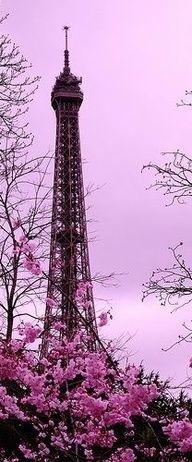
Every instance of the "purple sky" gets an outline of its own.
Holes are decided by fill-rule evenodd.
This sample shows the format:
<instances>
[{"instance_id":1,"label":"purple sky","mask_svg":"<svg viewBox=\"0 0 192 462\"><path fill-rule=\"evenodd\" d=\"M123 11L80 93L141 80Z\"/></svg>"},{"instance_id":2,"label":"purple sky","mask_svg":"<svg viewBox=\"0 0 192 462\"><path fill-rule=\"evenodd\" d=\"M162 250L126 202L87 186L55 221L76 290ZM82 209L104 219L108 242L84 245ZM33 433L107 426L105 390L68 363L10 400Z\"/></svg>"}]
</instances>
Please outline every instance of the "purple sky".
<instances>
[{"instance_id":1,"label":"purple sky","mask_svg":"<svg viewBox=\"0 0 192 462\"><path fill-rule=\"evenodd\" d=\"M192 114L189 108L176 109L176 103L192 85L192 5L191 0L110 0L75 0L39 0L33 3L22 0L1 0L2 12L10 12L10 16L3 28L5 32L9 32L24 54L33 64L34 73L42 76L41 83L30 112L31 129L35 135L34 154L41 153L54 148L55 126L55 117L50 105L50 93L56 76L62 68L62 56L64 37L62 26L66 24L71 26L70 37L70 55L72 72L83 77L84 100L80 113L82 155L87 161L84 170L85 183L106 184L90 199L92 203L91 216L97 221L92 227L96 232L98 240L90 248L92 270L107 273L113 271L129 273L121 278L121 286L115 289L96 289L96 296L108 299L113 306L114 319L109 327L103 328L102 333L106 336L119 336L124 333L136 334L128 346L128 351L132 353L131 360L137 362L143 359L148 369L159 369L164 377L170 375L179 379L185 375L191 347L183 345L166 353L161 352L161 348L170 344L181 331L181 322L190 317L189 308L171 315L169 310L162 309L156 300L149 299L145 304L141 303L142 284L154 268L166 265L169 259L168 246L181 240L185 242L184 253L191 257L191 203L179 207L165 208L165 201L161 193L144 190L153 178L148 174L140 174L141 167L151 160L159 162L161 151L179 149L192 154L192 139L191 134Z\"/></svg>"}]
</instances>

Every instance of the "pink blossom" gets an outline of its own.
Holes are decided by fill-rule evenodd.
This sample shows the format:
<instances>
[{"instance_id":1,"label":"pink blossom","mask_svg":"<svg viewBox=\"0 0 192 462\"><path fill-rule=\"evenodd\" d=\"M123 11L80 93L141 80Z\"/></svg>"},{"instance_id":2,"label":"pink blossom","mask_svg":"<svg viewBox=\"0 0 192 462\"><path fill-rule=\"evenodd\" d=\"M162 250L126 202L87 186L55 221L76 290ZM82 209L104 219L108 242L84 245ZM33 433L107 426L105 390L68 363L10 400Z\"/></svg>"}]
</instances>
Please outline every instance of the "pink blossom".
<instances>
[{"instance_id":1,"label":"pink blossom","mask_svg":"<svg viewBox=\"0 0 192 462\"><path fill-rule=\"evenodd\" d=\"M156 448L154 447L147 447L145 448L144 449L144 454L147 456L153 457L154 456L156 452Z\"/></svg>"},{"instance_id":2,"label":"pink blossom","mask_svg":"<svg viewBox=\"0 0 192 462\"><path fill-rule=\"evenodd\" d=\"M27 460L28 459L35 460L37 455L36 453L35 453L24 445L20 445L19 448Z\"/></svg>"},{"instance_id":3,"label":"pink blossom","mask_svg":"<svg viewBox=\"0 0 192 462\"><path fill-rule=\"evenodd\" d=\"M88 310L92 309L92 302L89 300L88 300L84 302L83 307L86 309L84 310Z\"/></svg>"},{"instance_id":4,"label":"pink blossom","mask_svg":"<svg viewBox=\"0 0 192 462\"><path fill-rule=\"evenodd\" d=\"M35 259L32 257L26 257L23 263L24 268L25 268L34 275L39 276L42 272L39 261Z\"/></svg>"},{"instance_id":5,"label":"pink blossom","mask_svg":"<svg viewBox=\"0 0 192 462\"><path fill-rule=\"evenodd\" d=\"M102 312L99 316L99 327L101 327L107 324L108 322L108 313L106 312Z\"/></svg>"},{"instance_id":6,"label":"pink blossom","mask_svg":"<svg viewBox=\"0 0 192 462\"><path fill-rule=\"evenodd\" d=\"M137 459L136 458L132 449L118 449L114 455L109 459L108 460L107 462L133 462Z\"/></svg>"},{"instance_id":7,"label":"pink blossom","mask_svg":"<svg viewBox=\"0 0 192 462\"><path fill-rule=\"evenodd\" d=\"M32 242L27 241L29 242L24 242L22 246L22 251L28 253L26 252L33 253L36 249L36 244Z\"/></svg>"},{"instance_id":8,"label":"pink blossom","mask_svg":"<svg viewBox=\"0 0 192 462\"><path fill-rule=\"evenodd\" d=\"M13 230L15 230L19 228L22 224L21 220L18 218L12 220L12 224Z\"/></svg>"},{"instance_id":9,"label":"pink blossom","mask_svg":"<svg viewBox=\"0 0 192 462\"><path fill-rule=\"evenodd\" d=\"M88 281L80 281L77 288L75 298L78 303L82 303L86 301L87 296L87 292L92 286L92 284Z\"/></svg>"},{"instance_id":10,"label":"pink blossom","mask_svg":"<svg viewBox=\"0 0 192 462\"><path fill-rule=\"evenodd\" d=\"M27 242L28 241L28 237L27 239L26 235L22 234L19 238L19 242L22 244Z\"/></svg>"},{"instance_id":11,"label":"pink blossom","mask_svg":"<svg viewBox=\"0 0 192 462\"><path fill-rule=\"evenodd\" d=\"M34 343L34 342L39 335L41 331L41 328L38 326L33 326L29 323L24 323L26 324L22 324L17 328L19 328L19 332L22 337L23 337L23 341L26 343Z\"/></svg>"},{"instance_id":12,"label":"pink blossom","mask_svg":"<svg viewBox=\"0 0 192 462\"><path fill-rule=\"evenodd\" d=\"M23 341L19 340L11 340L10 343L12 349L14 353L15 353L22 349L23 347Z\"/></svg>"},{"instance_id":13,"label":"pink blossom","mask_svg":"<svg viewBox=\"0 0 192 462\"><path fill-rule=\"evenodd\" d=\"M187 418L184 419L179 421L175 421L165 427L164 428L164 432L170 437L171 441L175 443L181 451L185 453L185 452L192 451L192 422Z\"/></svg>"},{"instance_id":14,"label":"pink blossom","mask_svg":"<svg viewBox=\"0 0 192 462\"><path fill-rule=\"evenodd\" d=\"M51 308L56 308L58 306L58 302L52 298L51 297L47 297L46 300L47 305Z\"/></svg>"}]
</instances>

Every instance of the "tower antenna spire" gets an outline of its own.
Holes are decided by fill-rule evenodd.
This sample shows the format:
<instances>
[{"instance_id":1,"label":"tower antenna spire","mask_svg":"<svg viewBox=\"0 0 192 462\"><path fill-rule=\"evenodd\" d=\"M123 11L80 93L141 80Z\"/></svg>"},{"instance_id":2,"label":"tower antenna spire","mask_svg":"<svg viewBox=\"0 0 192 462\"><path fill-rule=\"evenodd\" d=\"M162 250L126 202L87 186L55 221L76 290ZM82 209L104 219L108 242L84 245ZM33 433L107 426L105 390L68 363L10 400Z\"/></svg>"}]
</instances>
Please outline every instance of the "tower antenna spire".
<instances>
[{"instance_id":1,"label":"tower antenna spire","mask_svg":"<svg viewBox=\"0 0 192 462\"><path fill-rule=\"evenodd\" d=\"M68 41L68 31L70 27L68 26L64 26L63 29L65 32L65 42L64 59L64 69L69 70L69 58Z\"/></svg>"}]
</instances>

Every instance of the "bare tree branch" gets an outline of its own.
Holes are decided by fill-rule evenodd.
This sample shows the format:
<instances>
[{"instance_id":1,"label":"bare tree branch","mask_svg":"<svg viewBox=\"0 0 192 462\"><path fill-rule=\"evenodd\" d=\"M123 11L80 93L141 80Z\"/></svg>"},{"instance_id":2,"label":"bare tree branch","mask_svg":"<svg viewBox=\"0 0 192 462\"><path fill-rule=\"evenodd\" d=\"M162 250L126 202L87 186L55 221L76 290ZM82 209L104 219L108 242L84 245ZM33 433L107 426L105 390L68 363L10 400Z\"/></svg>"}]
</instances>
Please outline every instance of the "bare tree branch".
<instances>
[{"instance_id":1,"label":"bare tree branch","mask_svg":"<svg viewBox=\"0 0 192 462\"><path fill-rule=\"evenodd\" d=\"M173 152L166 152L162 153L163 156L167 156L171 159L162 166L152 163L145 165L142 170L148 169L154 171L156 179L147 189L155 188L157 190L163 190L164 195L170 197L170 202L166 205L171 205L176 202L181 204L185 203L185 199L192 196L192 159L187 155L178 151Z\"/></svg>"},{"instance_id":2,"label":"bare tree branch","mask_svg":"<svg viewBox=\"0 0 192 462\"><path fill-rule=\"evenodd\" d=\"M167 303L173 307L172 311L175 311L180 308L186 305L190 305L192 302L192 271L190 267L186 265L185 261L180 253L180 249L183 243L179 243L176 247L170 248L173 258L173 264L169 267L163 269L159 268L153 272L149 279L147 283L143 284L144 287L143 300L150 295L155 295L160 301L161 305L165 306Z\"/></svg>"}]
</instances>

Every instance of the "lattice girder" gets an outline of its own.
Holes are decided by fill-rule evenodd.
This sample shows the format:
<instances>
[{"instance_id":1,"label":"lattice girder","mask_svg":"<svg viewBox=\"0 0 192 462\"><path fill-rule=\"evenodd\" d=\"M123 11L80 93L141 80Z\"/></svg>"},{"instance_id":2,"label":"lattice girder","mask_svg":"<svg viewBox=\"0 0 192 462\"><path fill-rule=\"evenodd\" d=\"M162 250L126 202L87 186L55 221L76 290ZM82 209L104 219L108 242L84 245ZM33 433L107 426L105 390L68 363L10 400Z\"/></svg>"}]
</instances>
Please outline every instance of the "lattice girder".
<instances>
[{"instance_id":1,"label":"lattice girder","mask_svg":"<svg viewBox=\"0 0 192 462\"><path fill-rule=\"evenodd\" d=\"M97 333L92 287L88 284L86 291L86 302L83 307L79 305L76 299L76 293L79 283L84 282L91 282L85 206L81 156L80 145L78 113L82 98L71 96L67 97L65 88L65 96L61 95L61 88L60 95L57 91L52 103L56 113L56 141L55 164L53 194L53 205L51 235L51 243L48 288L48 297L58 302L58 307L54 309L47 305L45 316L45 337L51 327L53 320L60 320L65 323L68 337L72 337L77 330L86 330L90 340L88 346L91 350L96 348L95 332Z\"/></svg>"}]
</instances>

